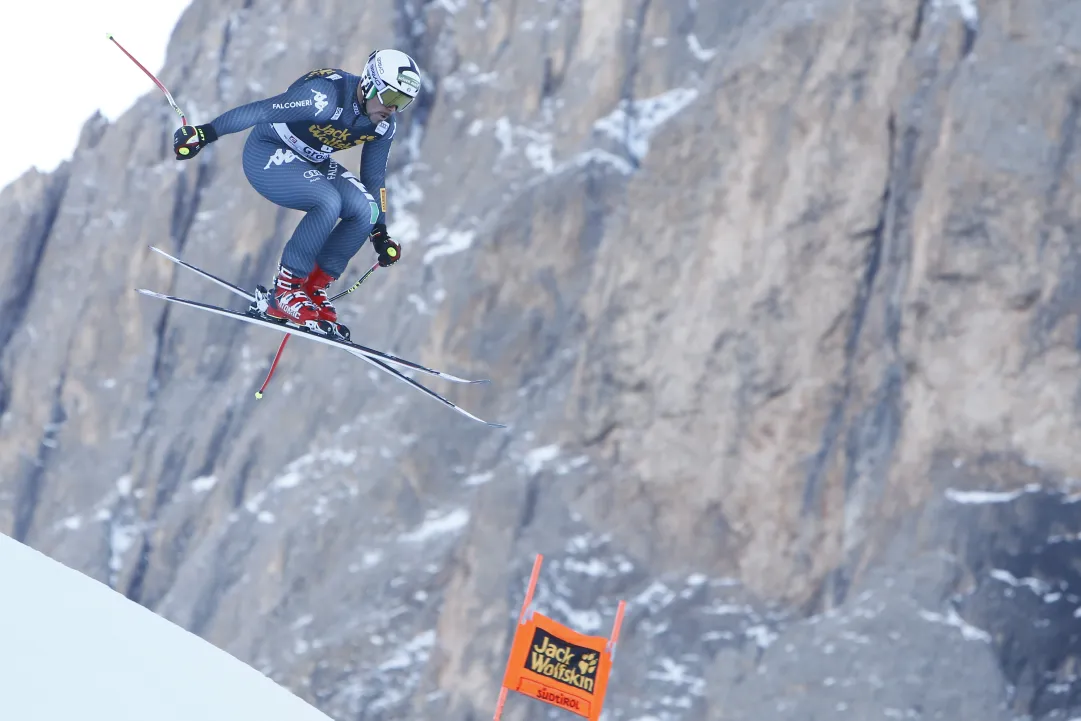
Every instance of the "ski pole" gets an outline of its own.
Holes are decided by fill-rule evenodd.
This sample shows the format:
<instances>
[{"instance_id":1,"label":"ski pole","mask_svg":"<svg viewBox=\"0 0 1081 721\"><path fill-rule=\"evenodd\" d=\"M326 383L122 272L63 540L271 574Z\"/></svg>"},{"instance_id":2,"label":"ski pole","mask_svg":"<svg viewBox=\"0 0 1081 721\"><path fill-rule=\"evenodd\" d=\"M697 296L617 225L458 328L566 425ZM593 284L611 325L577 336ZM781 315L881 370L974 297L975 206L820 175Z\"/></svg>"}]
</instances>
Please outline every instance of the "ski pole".
<instances>
[{"instance_id":1,"label":"ski pole","mask_svg":"<svg viewBox=\"0 0 1081 721\"><path fill-rule=\"evenodd\" d=\"M379 267L379 263L377 262L367 271L348 289L339 293L331 298L332 302L337 300L347 294L354 292L367 278L367 277Z\"/></svg>"},{"instance_id":2,"label":"ski pole","mask_svg":"<svg viewBox=\"0 0 1081 721\"><path fill-rule=\"evenodd\" d=\"M183 125L187 125L186 117L175 101L171 94L165 86L148 70L125 49L114 37L111 33L107 33L107 39L110 40L149 77L164 94L171 107L180 117Z\"/></svg>"},{"instance_id":3,"label":"ski pole","mask_svg":"<svg viewBox=\"0 0 1081 721\"><path fill-rule=\"evenodd\" d=\"M255 394L256 399L260 399L263 397L263 393L268 385L273 374L277 366L286 344L291 336L291 334L287 333L284 336L274 357L270 368L268 374L259 390Z\"/></svg>"},{"instance_id":4,"label":"ski pole","mask_svg":"<svg viewBox=\"0 0 1081 721\"><path fill-rule=\"evenodd\" d=\"M269 383L291 334L286 333L281 342L275 355L268 373L262 385L255 395L256 399L261 399ZM378 261L368 270L349 288L339 293L331 298L332 302L346 295L355 291L379 266Z\"/></svg>"}]
</instances>

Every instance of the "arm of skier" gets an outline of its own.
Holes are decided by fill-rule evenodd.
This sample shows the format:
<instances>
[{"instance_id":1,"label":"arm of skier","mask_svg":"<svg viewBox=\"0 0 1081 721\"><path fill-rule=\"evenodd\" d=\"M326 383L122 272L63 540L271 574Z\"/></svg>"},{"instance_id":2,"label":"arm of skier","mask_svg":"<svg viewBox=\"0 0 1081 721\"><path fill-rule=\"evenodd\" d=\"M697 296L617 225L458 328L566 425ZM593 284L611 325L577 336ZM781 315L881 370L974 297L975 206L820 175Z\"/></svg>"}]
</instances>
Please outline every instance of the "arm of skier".
<instances>
[{"instance_id":1,"label":"arm of skier","mask_svg":"<svg viewBox=\"0 0 1081 721\"><path fill-rule=\"evenodd\" d=\"M196 126L183 126L174 133L174 149L177 159L190 159L203 147L224 135L239 132L259 124L295 122L318 120L328 107L335 107L338 101L336 87L332 81L316 78L277 95L248 103L226 111L208 123Z\"/></svg>"},{"instance_id":2,"label":"arm of skier","mask_svg":"<svg viewBox=\"0 0 1081 721\"><path fill-rule=\"evenodd\" d=\"M360 166L360 176L364 187L378 199L379 213L370 235L373 247L377 252L380 265L385 267L397 261L401 255L401 247L389 237L386 226L387 196L385 182L390 150L396 130L396 120L390 118L390 128L386 134L372 141L365 143Z\"/></svg>"}]
</instances>

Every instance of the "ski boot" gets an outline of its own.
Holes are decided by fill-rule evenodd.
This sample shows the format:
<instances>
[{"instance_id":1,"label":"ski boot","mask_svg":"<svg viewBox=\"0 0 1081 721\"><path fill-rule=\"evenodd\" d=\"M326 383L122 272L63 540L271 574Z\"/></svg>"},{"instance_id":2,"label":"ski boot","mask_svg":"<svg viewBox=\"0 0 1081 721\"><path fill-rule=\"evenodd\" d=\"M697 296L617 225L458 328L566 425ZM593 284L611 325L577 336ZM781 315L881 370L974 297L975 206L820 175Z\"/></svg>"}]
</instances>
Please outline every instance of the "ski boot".
<instances>
[{"instance_id":1,"label":"ski boot","mask_svg":"<svg viewBox=\"0 0 1081 721\"><path fill-rule=\"evenodd\" d=\"M318 319L330 329L330 334L348 341L350 337L349 329L338 321L336 309L332 303L327 292L330 286L336 279L316 264L314 269L304 281L302 288L318 309Z\"/></svg>"},{"instance_id":2,"label":"ski boot","mask_svg":"<svg viewBox=\"0 0 1081 721\"><path fill-rule=\"evenodd\" d=\"M319 309L303 289L305 279L296 275L280 265L272 290L269 291L260 286L257 292L256 301L249 310L254 310L273 321L303 327L316 332L325 333L319 318Z\"/></svg>"}]
</instances>

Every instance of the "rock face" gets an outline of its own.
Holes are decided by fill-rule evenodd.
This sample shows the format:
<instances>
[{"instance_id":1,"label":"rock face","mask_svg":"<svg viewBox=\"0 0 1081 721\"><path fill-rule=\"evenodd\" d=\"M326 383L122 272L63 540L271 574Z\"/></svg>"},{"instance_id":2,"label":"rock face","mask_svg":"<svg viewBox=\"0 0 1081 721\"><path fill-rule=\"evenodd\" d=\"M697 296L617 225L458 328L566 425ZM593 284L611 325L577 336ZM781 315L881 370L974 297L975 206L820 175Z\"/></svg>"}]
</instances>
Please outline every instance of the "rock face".
<instances>
[{"instance_id":1,"label":"rock face","mask_svg":"<svg viewBox=\"0 0 1081 721\"><path fill-rule=\"evenodd\" d=\"M1066 719L1081 712L1081 583L1073 553L1081 536L1079 399L1081 164L1081 6L1069 0L634 0L454 0L324 4L195 0L177 27L161 77L195 123L281 88L315 66L359 69L371 48L392 43L416 56L429 81L421 102L404 117L390 165L390 229L405 255L340 306L359 341L457 373L494 379L490 388L434 386L473 412L511 425L505 432L474 425L343 353L299 340L290 344L267 397L254 401L279 335L134 294L137 286L239 307L236 297L147 251L151 243L247 287L266 282L299 214L270 206L247 185L239 164L243 136L226 136L188 164L173 161L169 141L176 118L155 90L114 124L91 118L73 158L53 175L28 174L1 193L0 530L86 573L247 661L338 719L482 718L491 712L533 553L546 554L537 606L588 633L607 634L618 599L629 603L607 707L612 719ZM548 717L549 709L515 697L505 711L511 721ZM139 72L119 54L116 72ZM366 248L346 276L364 271Z\"/></svg>"}]
</instances>

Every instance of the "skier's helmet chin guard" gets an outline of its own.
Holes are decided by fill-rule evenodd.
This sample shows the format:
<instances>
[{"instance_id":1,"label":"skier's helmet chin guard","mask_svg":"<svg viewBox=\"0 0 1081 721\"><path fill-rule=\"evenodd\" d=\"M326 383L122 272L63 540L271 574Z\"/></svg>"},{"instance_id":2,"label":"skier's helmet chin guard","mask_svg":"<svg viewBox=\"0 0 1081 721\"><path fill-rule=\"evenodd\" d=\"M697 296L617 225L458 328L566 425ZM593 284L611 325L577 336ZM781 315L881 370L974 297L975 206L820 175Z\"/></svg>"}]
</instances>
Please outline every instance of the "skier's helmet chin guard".
<instances>
[{"instance_id":1,"label":"skier's helmet chin guard","mask_svg":"<svg viewBox=\"0 0 1081 721\"><path fill-rule=\"evenodd\" d=\"M361 86L365 100L377 96L383 105L396 107L399 112L404 111L417 97L421 88L421 76L418 66L410 56L400 51L392 49L384 49L371 52L361 76Z\"/></svg>"}]
</instances>

